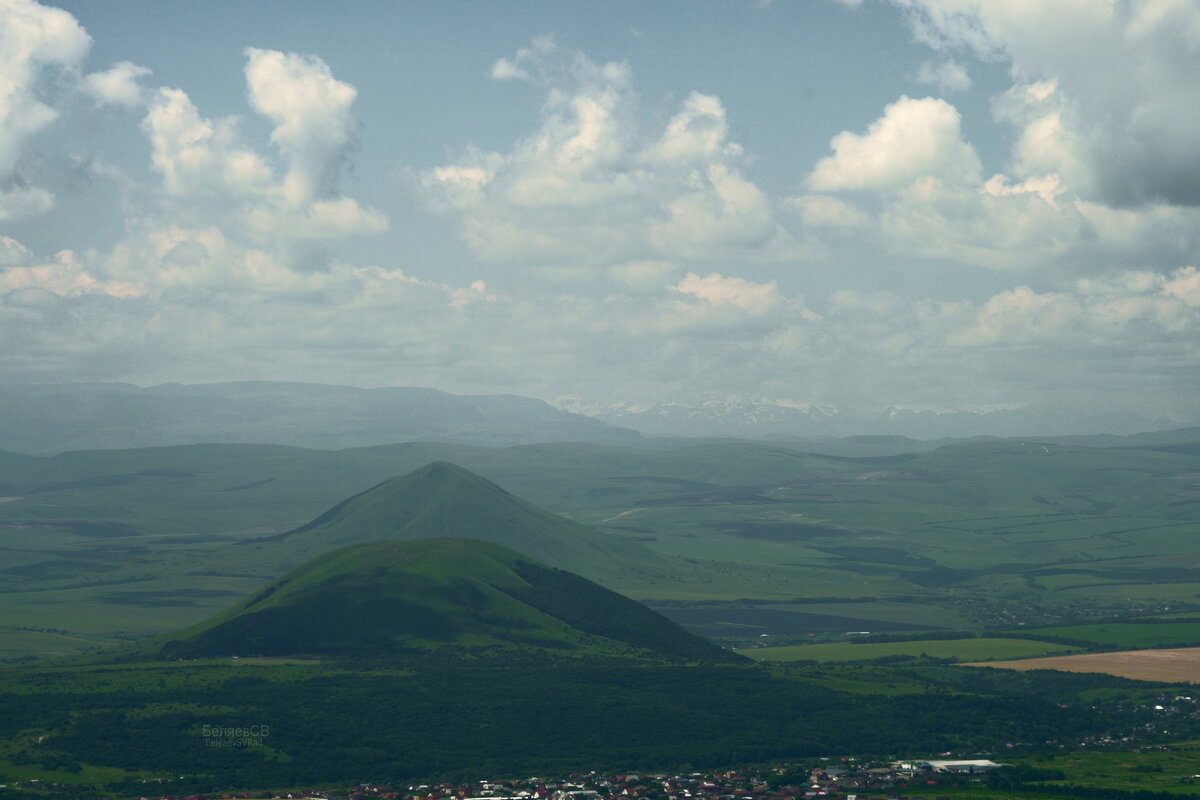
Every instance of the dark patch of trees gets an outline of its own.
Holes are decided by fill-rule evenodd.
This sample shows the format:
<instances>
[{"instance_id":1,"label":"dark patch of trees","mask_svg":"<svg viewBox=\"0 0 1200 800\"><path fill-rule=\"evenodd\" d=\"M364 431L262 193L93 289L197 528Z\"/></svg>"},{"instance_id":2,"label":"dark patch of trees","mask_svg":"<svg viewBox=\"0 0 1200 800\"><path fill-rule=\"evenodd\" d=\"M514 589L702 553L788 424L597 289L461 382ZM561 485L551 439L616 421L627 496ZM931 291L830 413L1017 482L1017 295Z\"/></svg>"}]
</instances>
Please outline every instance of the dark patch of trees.
<instances>
[{"instance_id":1,"label":"dark patch of trees","mask_svg":"<svg viewBox=\"0 0 1200 800\"><path fill-rule=\"evenodd\" d=\"M220 674L192 667L197 680L173 680L170 688L151 687L140 669L113 672L113 684L96 691L74 690L70 682L48 681L31 694L0 694L0 729L9 736L32 730L46 731L46 740L21 750L21 757L46 766L85 763L196 777L196 787L247 787L439 778L462 779L489 775L563 773L592 769L639 770L673 769L683 764L706 768L844 753L875 754L994 749L1012 741L1070 740L1136 726L1150 717L1128 701L1099 708L1078 702L1080 691L1123 685L1103 676L1008 676L1008 682L981 671L937 667L852 669L826 666L788 669L733 665L632 665L615 659L581 663L542 657L505 659L494 654L472 663L452 659L398 662L378 672L264 670L263 674L212 679ZM890 697L833 691L812 681L843 676L862 680L920 681L928 692ZM247 743L203 734L209 728L267 727L270 733ZM138 782L113 791L145 795L146 786Z\"/></svg>"}]
</instances>

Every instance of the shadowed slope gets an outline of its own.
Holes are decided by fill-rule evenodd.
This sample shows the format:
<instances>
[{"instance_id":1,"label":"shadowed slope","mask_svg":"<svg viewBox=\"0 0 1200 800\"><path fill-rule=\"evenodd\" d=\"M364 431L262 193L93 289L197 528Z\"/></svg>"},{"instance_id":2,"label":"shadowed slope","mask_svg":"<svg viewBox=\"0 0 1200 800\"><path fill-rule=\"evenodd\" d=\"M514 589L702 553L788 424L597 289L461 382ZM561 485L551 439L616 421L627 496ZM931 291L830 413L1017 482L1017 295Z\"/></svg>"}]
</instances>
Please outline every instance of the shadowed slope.
<instances>
[{"instance_id":1,"label":"shadowed slope","mask_svg":"<svg viewBox=\"0 0 1200 800\"><path fill-rule=\"evenodd\" d=\"M218 617L181 633L162 647L161 654L174 657L229 655L380 655L437 650L547 652L577 655L605 655L678 660L712 660L730 658L720 649L639 604L569 572L552 569L510 549L488 542L455 537L401 542L379 542L340 549L307 562Z\"/></svg>"}]
</instances>

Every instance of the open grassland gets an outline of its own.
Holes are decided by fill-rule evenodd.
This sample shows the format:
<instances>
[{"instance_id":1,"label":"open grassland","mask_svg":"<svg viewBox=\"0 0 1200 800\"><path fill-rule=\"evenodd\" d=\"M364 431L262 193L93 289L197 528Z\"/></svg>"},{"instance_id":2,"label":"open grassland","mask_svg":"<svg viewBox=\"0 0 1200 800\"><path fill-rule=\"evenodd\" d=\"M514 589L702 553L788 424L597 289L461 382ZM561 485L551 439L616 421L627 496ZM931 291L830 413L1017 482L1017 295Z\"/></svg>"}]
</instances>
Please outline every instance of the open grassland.
<instances>
[{"instance_id":1,"label":"open grassland","mask_svg":"<svg viewBox=\"0 0 1200 800\"><path fill-rule=\"evenodd\" d=\"M771 645L808 644L842 638L849 632L922 632L942 629L962 630L971 628L971 620L954 609L927 604L879 601L873 602L792 602L753 603L652 603L654 609L696 634L714 639L727 646L739 648L750 647L769 638Z\"/></svg>"},{"instance_id":2,"label":"open grassland","mask_svg":"<svg viewBox=\"0 0 1200 800\"><path fill-rule=\"evenodd\" d=\"M1161 603L1182 603L1194 606L1200 595L1200 581L1177 582L1169 579L1143 582L1134 582L1122 580L1119 573L1110 573L1108 580L1099 582L1088 582L1084 585L1068 589L1062 592L1063 597L1087 597L1134 606ZM1180 566L1162 571L1165 578L1180 576Z\"/></svg>"},{"instance_id":3,"label":"open grassland","mask_svg":"<svg viewBox=\"0 0 1200 800\"><path fill-rule=\"evenodd\" d=\"M1200 620L1194 618L1175 621L1115 622L1073 626L1061 626L1023 630L1021 634L1035 637L1044 636L1050 638L1071 640L1127 649L1187 645L1200 645Z\"/></svg>"},{"instance_id":4,"label":"open grassland","mask_svg":"<svg viewBox=\"0 0 1200 800\"><path fill-rule=\"evenodd\" d=\"M206 617L259 588L264 581L258 579L214 576L168 575L140 580L69 588L0 592L0 617L26 627L71 630L91 635L122 631L170 630L188 621Z\"/></svg>"},{"instance_id":5,"label":"open grassland","mask_svg":"<svg viewBox=\"0 0 1200 800\"><path fill-rule=\"evenodd\" d=\"M866 628L871 628L871 622L889 622L898 626L919 629L923 627L958 630L967 627L969 623L968 617L956 609L931 603L907 602L891 602L882 601L827 603L815 602L784 606L803 610L810 613L833 614L860 619L867 623Z\"/></svg>"},{"instance_id":6,"label":"open grassland","mask_svg":"<svg viewBox=\"0 0 1200 800\"><path fill-rule=\"evenodd\" d=\"M1200 795L1200 741L1184 741L1168 745L1121 752L1084 750L1058 754L1051 759L1020 762L1038 769L1063 773L1064 779L1040 782L1036 785L1047 787L1047 797L1056 797L1053 787L1064 784L1094 787L1100 790L1170 792L1186 797ZM1021 797L1031 796L1022 791Z\"/></svg>"},{"instance_id":7,"label":"open grassland","mask_svg":"<svg viewBox=\"0 0 1200 800\"><path fill-rule=\"evenodd\" d=\"M810 660L829 662L868 660L893 656L970 659L976 660L1025 658L1035 654L1043 655L1049 652L1070 652L1079 648L1018 639L973 639L933 640L885 643L841 643L751 648L736 651L757 661L789 661Z\"/></svg>"},{"instance_id":8,"label":"open grassland","mask_svg":"<svg viewBox=\"0 0 1200 800\"><path fill-rule=\"evenodd\" d=\"M0 660L14 659L29 656L41 658L52 658L74 654L85 649L111 646L118 643L118 639L111 637L85 635L54 631L0 628Z\"/></svg>"},{"instance_id":9,"label":"open grassland","mask_svg":"<svg viewBox=\"0 0 1200 800\"><path fill-rule=\"evenodd\" d=\"M1144 791L1147 797L1200 797L1200 770L1197 760L1200 755L1200 742L1185 741L1172 744L1121 750L1103 749L1062 752L1044 759L1016 758L1000 759L1018 774L1032 775L1033 779L1023 781L1020 790L989 789L987 777L980 783L960 785L939 785L926 791L913 788L909 792L920 791L915 796L935 795L941 797L982 800L1059 800L1069 797L1107 798L1112 797L1137 798Z\"/></svg>"},{"instance_id":10,"label":"open grassland","mask_svg":"<svg viewBox=\"0 0 1200 800\"><path fill-rule=\"evenodd\" d=\"M16 764L8 759L0 758L0 774L9 782L36 780L46 783L97 785L128 781L137 781L153 777L151 773L137 770L95 766L86 764L73 764L70 769L47 769L40 765Z\"/></svg>"},{"instance_id":11,"label":"open grassland","mask_svg":"<svg viewBox=\"0 0 1200 800\"><path fill-rule=\"evenodd\" d=\"M1100 673L1139 680L1173 683L1200 683L1200 648L1180 648L1131 651L1108 653L1090 653L1042 658L1033 658L1001 663L986 663L964 664L964 666L983 666L1024 671L1049 669L1069 672Z\"/></svg>"}]
</instances>

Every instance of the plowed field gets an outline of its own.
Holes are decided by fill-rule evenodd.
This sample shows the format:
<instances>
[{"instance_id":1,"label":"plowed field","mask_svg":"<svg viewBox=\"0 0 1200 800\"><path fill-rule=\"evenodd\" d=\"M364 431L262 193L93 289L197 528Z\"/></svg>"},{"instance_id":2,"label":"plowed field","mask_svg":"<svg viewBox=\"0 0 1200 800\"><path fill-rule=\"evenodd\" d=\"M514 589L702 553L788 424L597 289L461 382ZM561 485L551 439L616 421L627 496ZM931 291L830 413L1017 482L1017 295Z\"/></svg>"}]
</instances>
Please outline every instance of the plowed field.
<instances>
[{"instance_id":1,"label":"plowed field","mask_svg":"<svg viewBox=\"0 0 1200 800\"><path fill-rule=\"evenodd\" d=\"M1021 670L1049 669L1072 672L1090 672L1103 673L1132 679L1176 683L1183 682L1200 683L1200 648L1184 648L1180 649L1160 649L1071 655L1000 662L970 663L963 666L971 666Z\"/></svg>"}]
</instances>

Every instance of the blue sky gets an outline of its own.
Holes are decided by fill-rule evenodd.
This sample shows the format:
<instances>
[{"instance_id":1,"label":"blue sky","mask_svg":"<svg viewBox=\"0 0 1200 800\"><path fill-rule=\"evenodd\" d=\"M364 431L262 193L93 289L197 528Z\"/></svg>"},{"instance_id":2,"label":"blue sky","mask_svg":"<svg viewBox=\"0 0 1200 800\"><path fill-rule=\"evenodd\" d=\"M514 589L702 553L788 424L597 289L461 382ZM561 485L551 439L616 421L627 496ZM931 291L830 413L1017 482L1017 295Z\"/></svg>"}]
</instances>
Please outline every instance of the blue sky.
<instances>
[{"instance_id":1,"label":"blue sky","mask_svg":"<svg viewBox=\"0 0 1200 800\"><path fill-rule=\"evenodd\" d=\"M582 408L736 397L847 408L984 409L1036 406L1155 415L1195 422L1200 356L1200 4L1192 0L1046 0L982 4L973 0L783 0L756 2L140 2L0 3L0 352L0 380L122 380L140 383L278 379L518 393Z\"/></svg>"}]
</instances>

